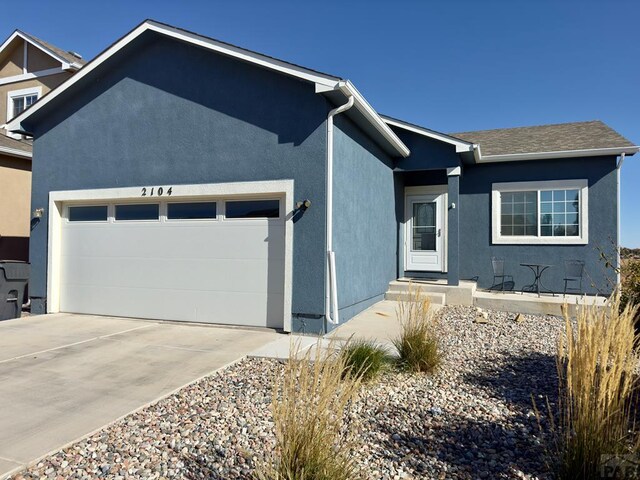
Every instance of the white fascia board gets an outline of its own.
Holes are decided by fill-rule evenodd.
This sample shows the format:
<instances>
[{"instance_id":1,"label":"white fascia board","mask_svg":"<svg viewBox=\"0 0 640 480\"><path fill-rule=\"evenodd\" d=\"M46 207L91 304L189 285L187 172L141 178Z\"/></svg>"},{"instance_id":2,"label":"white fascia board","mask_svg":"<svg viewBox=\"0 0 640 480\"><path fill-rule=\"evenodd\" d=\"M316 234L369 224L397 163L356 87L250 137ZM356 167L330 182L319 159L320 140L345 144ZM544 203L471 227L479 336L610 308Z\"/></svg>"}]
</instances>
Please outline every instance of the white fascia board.
<instances>
[{"instance_id":1,"label":"white fascia board","mask_svg":"<svg viewBox=\"0 0 640 480\"><path fill-rule=\"evenodd\" d=\"M488 163L514 161L541 160L547 159L592 156L619 155L623 153L627 155L632 155L640 151L640 147L636 146L630 147L618 147L591 149L560 151L516 154L488 155L484 156L480 154L476 157L477 163Z\"/></svg>"},{"instance_id":2,"label":"white fascia board","mask_svg":"<svg viewBox=\"0 0 640 480\"><path fill-rule=\"evenodd\" d=\"M151 21L147 21L142 26L146 27L145 30L150 30L196 45L230 56L293 76L315 83L329 85L333 85L340 78L319 73L306 68L294 65L274 58L221 42L173 27L161 24Z\"/></svg>"},{"instance_id":3,"label":"white fascia board","mask_svg":"<svg viewBox=\"0 0 640 480\"><path fill-rule=\"evenodd\" d=\"M382 116L383 120L388 124L409 131L437 140L454 145L456 149L456 153L467 152L473 150L473 144L471 143L456 139L448 135L426 129L384 116Z\"/></svg>"},{"instance_id":4,"label":"white fascia board","mask_svg":"<svg viewBox=\"0 0 640 480\"><path fill-rule=\"evenodd\" d=\"M53 51L42 45L34 39L20 30L16 30L6 41L0 46L0 53L17 37L19 37L30 44L37 48L61 63L62 64L68 64L67 60L62 57Z\"/></svg>"},{"instance_id":5,"label":"white fascia board","mask_svg":"<svg viewBox=\"0 0 640 480\"><path fill-rule=\"evenodd\" d=\"M33 158L32 157L32 153L21 150L5 147L0 146L0 153L5 154L11 156L29 159Z\"/></svg>"},{"instance_id":6,"label":"white fascia board","mask_svg":"<svg viewBox=\"0 0 640 480\"><path fill-rule=\"evenodd\" d=\"M152 31L199 46L217 52L312 82L333 88L340 78L322 74L300 67L260 54L252 52L192 33L151 21L145 21L100 54L93 60L84 66L75 74L53 90L41 100L26 110L7 124L9 130L19 130L21 122L40 109L70 87L81 80L107 60L146 31Z\"/></svg>"},{"instance_id":7,"label":"white fascia board","mask_svg":"<svg viewBox=\"0 0 640 480\"><path fill-rule=\"evenodd\" d=\"M34 72L29 72L25 74L15 75L10 77L0 78L0 85L2 85L19 82L32 79L63 73L66 71L64 68L60 67L53 68Z\"/></svg>"},{"instance_id":8,"label":"white fascia board","mask_svg":"<svg viewBox=\"0 0 640 480\"><path fill-rule=\"evenodd\" d=\"M362 95L350 81L339 81L337 86L345 95L354 97L354 106L394 148L404 157L408 157L411 151L390 128L381 117L366 100Z\"/></svg>"}]
</instances>

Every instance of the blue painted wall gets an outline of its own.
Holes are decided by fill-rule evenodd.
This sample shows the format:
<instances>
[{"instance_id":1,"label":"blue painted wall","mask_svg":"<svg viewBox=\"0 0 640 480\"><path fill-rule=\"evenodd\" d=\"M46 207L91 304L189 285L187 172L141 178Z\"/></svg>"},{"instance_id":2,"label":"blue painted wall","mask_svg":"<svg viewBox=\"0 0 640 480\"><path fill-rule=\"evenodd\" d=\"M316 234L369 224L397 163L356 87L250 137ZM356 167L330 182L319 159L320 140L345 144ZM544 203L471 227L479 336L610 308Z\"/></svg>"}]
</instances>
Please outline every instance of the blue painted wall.
<instances>
[{"instance_id":1,"label":"blue painted wall","mask_svg":"<svg viewBox=\"0 0 640 480\"><path fill-rule=\"evenodd\" d=\"M102 66L88 80L82 82L32 117L31 129L35 134L32 200L33 208L47 207L49 191L154 185L167 185L285 179L295 179L295 200L310 199L314 205L294 224L293 313L317 319L324 313L324 252L325 218L323 205L325 200L325 119L330 106L322 96L315 94L313 85L166 38L148 33L120 55ZM33 265L31 295L38 298L46 296L47 214L32 233L30 254ZM36 299L33 310L42 312L42 304Z\"/></svg>"},{"instance_id":2,"label":"blue painted wall","mask_svg":"<svg viewBox=\"0 0 640 480\"><path fill-rule=\"evenodd\" d=\"M445 279L449 277L448 273L407 271L404 270L404 238L405 234L404 213L405 198L404 193L404 188L410 186L441 185L448 185L449 181L446 169L459 166L461 162L454 146L398 127L391 127L394 131L410 149L411 153L409 157L396 160L394 169L396 177L396 197L397 211L396 215L399 220L397 227L398 243L398 254L397 277L404 277ZM459 250L456 243L456 233L450 226L449 237L451 241L447 261L449 269L457 267ZM457 223L458 211L448 211L450 225ZM455 282L456 275L451 275Z\"/></svg>"},{"instance_id":3,"label":"blue painted wall","mask_svg":"<svg viewBox=\"0 0 640 480\"><path fill-rule=\"evenodd\" d=\"M334 156L334 250L336 254L336 266L341 322L348 319L381 298L387 290L389 282L397 277L397 228L393 160L379 148L344 115L336 117Z\"/></svg>"},{"instance_id":4,"label":"blue painted wall","mask_svg":"<svg viewBox=\"0 0 640 480\"><path fill-rule=\"evenodd\" d=\"M455 167L460 165L460 157L455 151L455 146L403 129L391 126L392 129L411 151L409 157L398 159L395 164L395 171L417 171L426 170L445 169L449 167Z\"/></svg>"},{"instance_id":5,"label":"blue painted wall","mask_svg":"<svg viewBox=\"0 0 640 480\"><path fill-rule=\"evenodd\" d=\"M526 262L551 264L557 266L544 273L543 281L552 290L563 291L564 259L580 259L586 262L586 276L584 284L588 293L610 293L615 274L600 261L600 248L615 259L615 246L617 242L617 202L615 157L590 157L576 159L499 163L464 167L460 183L460 273L462 279L478 278L478 287L487 288L492 284L491 256L504 257L506 273L513 274L516 290L531 283L533 275L529 269L519 265ZM492 183L503 182L585 179L589 182L589 245L491 245L491 195Z\"/></svg>"}]
</instances>

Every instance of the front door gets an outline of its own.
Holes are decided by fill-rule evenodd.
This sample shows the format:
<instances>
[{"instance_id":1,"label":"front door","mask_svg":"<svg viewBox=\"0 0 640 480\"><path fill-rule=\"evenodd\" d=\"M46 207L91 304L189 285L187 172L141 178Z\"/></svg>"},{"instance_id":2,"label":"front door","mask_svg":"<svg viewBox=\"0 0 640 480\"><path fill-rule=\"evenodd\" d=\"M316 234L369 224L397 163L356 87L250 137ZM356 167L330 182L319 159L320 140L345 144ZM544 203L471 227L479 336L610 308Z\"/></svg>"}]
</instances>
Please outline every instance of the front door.
<instances>
[{"instance_id":1,"label":"front door","mask_svg":"<svg viewBox=\"0 0 640 480\"><path fill-rule=\"evenodd\" d=\"M442 272L444 268L444 243L443 204L443 194L433 194L431 195L412 195L406 197L406 202L405 263L405 271L427 271Z\"/></svg>"}]
</instances>

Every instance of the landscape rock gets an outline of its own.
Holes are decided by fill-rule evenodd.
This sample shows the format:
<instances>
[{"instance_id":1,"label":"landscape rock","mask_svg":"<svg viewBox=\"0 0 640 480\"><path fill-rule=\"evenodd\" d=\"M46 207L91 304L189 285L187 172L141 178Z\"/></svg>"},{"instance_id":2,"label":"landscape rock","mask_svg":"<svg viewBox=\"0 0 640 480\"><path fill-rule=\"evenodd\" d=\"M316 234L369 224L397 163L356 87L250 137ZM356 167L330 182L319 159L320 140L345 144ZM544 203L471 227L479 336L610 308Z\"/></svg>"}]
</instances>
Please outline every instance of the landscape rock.
<instances>
[{"instance_id":1,"label":"landscape rock","mask_svg":"<svg viewBox=\"0 0 640 480\"><path fill-rule=\"evenodd\" d=\"M518 323L510 313L486 311L488 324L477 325L478 311L473 307L448 306L438 312L442 324L444 357L443 365L435 374L429 375L392 371L385 373L378 381L363 386L359 397L348 409L347 418L356 429L350 451L360 468L363 477L373 479L421 479L425 478L468 479L551 479L545 456L550 433L538 427L531 398L533 394L544 425L547 398L553 408L557 400L557 377L554 358L557 338L563 327L563 320L549 316L521 315ZM284 368L281 362L261 359L243 361L202 379L157 402L54 454L12 477L13 480L48 478L81 479L249 479L257 466L270 457L275 447L270 401L274 376Z\"/></svg>"}]
</instances>

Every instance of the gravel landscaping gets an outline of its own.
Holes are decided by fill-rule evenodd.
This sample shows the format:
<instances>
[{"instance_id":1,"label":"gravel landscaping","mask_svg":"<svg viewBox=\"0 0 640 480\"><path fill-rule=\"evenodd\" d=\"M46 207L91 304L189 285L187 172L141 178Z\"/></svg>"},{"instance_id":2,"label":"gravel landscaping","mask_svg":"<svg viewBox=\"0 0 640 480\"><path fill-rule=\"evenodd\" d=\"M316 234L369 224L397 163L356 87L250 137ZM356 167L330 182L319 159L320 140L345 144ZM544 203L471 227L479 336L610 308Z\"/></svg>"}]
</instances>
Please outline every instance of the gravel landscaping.
<instances>
[{"instance_id":1,"label":"gravel landscaping","mask_svg":"<svg viewBox=\"0 0 640 480\"><path fill-rule=\"evenodd\" d=\"M444 307L440 312L445 332L446 356L443 367L436 375L429 376L390 372L373 384L365 385L350 414L358 419L357 447L353 452L366 478L396 479L405 478L550 478L545 463L545 442L532 408L531 394L542 407L546 395L553 403L557 395L557 383L554 357L557 337L564 323L557 317L524 315L521 322L515 322L515 314L489 312L487 324L474 323L477 311L469 307ZM131 479L246 479L251 477L254 466L273 450L274 442L270 410L270 392L274 375L281 363L269 360L246 360L214 374L54 455L11 478L87 479L100 478Z\"/></svg>"}]
</instances>

